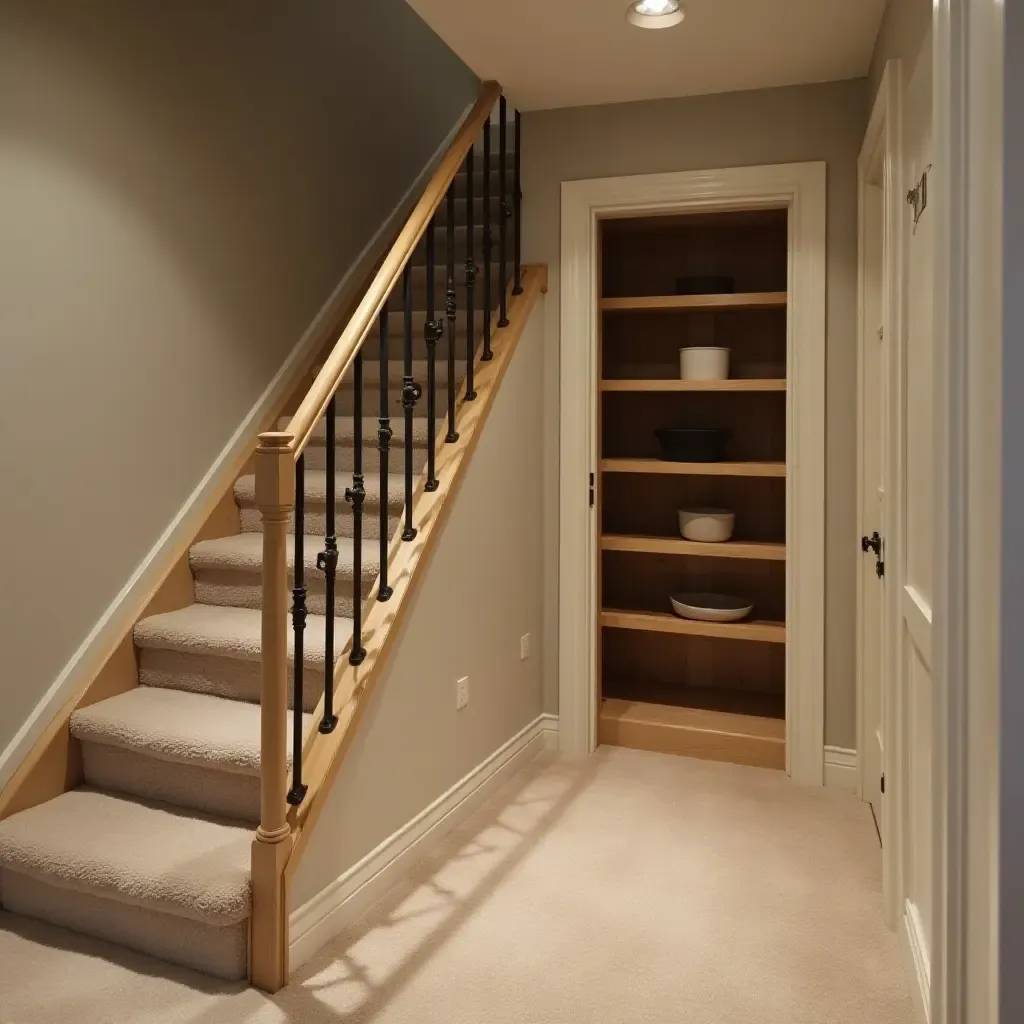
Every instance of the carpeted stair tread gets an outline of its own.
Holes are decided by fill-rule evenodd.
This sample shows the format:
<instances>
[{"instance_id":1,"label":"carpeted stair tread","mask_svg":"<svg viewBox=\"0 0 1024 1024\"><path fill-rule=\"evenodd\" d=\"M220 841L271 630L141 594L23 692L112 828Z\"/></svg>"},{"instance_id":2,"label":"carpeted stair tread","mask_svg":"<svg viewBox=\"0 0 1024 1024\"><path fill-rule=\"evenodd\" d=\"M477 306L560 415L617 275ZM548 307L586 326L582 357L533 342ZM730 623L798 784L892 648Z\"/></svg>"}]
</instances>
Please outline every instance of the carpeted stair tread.
<instances>
[{"instance_id":1,"label":"carpeted stair tread","mask_svg":"<svg viewBox=\"0 0 1024 1024\"><path fill-rule=\"evenodd\" d=\"M180 609L147 617L136 624L134 636L136 647L166 650L193 655L209 655L252 662L259 662L261 646L261 610L202 604L196 603ZM309 614L304 633L303 664L322 669L325 662L324 633L325 616ZM337 617L335 629L335 637L347 637L352 633L352 620ZM293 654L293 631L289 628L287 632L289 662Z\"/></svg>"},{"instance_id":2,"label":"carpeted stair tread","mask_svg":"<svg viewBox=\"0 0 1024 1024\"><path fill-rule=\"evenodd\" d=\"M260 771L260 707L254 704L184 691L140 686L131 690L74 712L71 719L71 732L80 742L102 744L132 751L157 759L257 777ZM306 715L306 727L313 717Z\"/></svg>"},{"instance_id":3,"label":"carpeted stair tread","mask_svg":"<svg viewBox=\"0 0 1024 1024\"><path fill-rule=\"evenodd\" d=\"M327 476L326 471L306 469L304 476L305 484L304 493L307 506L314 505L323 506L326 502L326 488ZM250 474L239 477L234 489L236 500L241 507L255 508L255 476ZM379 473L366 472L364 476L365 499L364 510L379 508L381 490ZM399 473L390 473L388 477L388 505L393 508L401 508L404 498L404 476ZM335 473L337 510L339 517L348 514L349 507L342 499L346 487L351 485L351 472Z\"/></svg>"},{"instance_id":4,"label":"carpeted stair tread","mask_svg":"<svg viewBox=\"0 0 1024 1024\"><path fill-rule=\"evenodd\" d=\"M262 569L262 533L241 533L236 535L199 542L190 550L190 563L194 572L210 571L260 573ZM324 549L324 538L320 536L306 536L304 543L304 564L308 581L319 581L323 577L316 566L317 555ZM354 566L354 540L349 537L338 537L337 541L338 561L336 579L352 579ZM361 547L361 569L363 578L375 578L379 571L380 540L363 540ZM294 568L294 543L290 542L285 549L289 573Z\"/></svg>"},{"instance_id":5,"label":"carpeted stair tread","mask_svg":"<svg viewBox=\"0 0 1024 1024\"><path fill-rule=\"evenodd\" d=\"M84 787L63 794L43 804L21 812L0 823L0 867L26 874L55 886L225 928L243 921L250 915L250 860L253 831L238 823L177 812L171 808L120 797Z\"/></svg>"}]
</instances>

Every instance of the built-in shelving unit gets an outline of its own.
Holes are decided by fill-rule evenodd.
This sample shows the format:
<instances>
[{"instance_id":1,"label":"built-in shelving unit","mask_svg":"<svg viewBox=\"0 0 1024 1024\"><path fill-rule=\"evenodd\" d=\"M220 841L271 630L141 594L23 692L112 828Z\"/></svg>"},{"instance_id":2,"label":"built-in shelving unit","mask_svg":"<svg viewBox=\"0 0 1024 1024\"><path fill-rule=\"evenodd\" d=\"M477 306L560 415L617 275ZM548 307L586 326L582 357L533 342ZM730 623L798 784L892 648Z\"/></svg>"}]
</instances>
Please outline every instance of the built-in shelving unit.
<instances>
[{"instance_id":1,"label":"built-in shelving unit","mask_svg":"<svg viewBox=\"0 0 1024 1024\"><path fill-rule=\"evenodd\" d=\"M602 223L600 334L598 515L600 524L599 615L600 742L777 768L785 767L786 563L786 424L788 393L786 346L788 235L785 209L609 220ZM725 427L731 438L723 461L680 463L661 459L654 431L664 427ZM682 592L719 592L744 597L755 605L750 617L732 624L678 618L671 609L669 595ZM727 507L737 514L734 538L718 545L682 539L678 524L679 508ZM727 347L730 351L730 378L716 381L681 380L679 350L689 345ZM719 287L693 287L700 280Z\"/></svg>"}]
</instances>

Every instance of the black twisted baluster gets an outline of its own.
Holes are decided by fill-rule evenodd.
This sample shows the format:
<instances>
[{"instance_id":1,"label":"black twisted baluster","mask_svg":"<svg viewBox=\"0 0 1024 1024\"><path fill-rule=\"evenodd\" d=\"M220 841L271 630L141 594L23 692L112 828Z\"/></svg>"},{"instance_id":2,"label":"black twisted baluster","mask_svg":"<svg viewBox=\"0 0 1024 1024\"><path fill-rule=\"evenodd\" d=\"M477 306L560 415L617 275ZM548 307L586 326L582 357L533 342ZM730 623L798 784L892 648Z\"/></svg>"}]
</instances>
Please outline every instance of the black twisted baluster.
<instances>
[{"instance_id":1,"label":"black twisted baluster","mask_svg":"<svg viewBox=\"0 0 1024 1024\"><path fill-rule=\"evenodd\" d=\"M460 436L455 429L455 368L456 346L456 305L454 248L455 195L454 188L450 186L447 196L447 236L447 284L445 310L448 340L447 348L448 352L448 426L445 443L455 443Z\"/></svg>"},{"instance_id":2,"label":"black twisted baluster","mask_svg":"<svg viewBox=\"0 0 1024 1024\"><path fill-rule=\"evenodd\" d=\"M306 589L304 585L304 455L300 454L295 464L295 514L292 622L294 635L293 676L293 719L292 785L287 795L288 804L297 805L301 803L308 788L302 781L302 735L304 646L303 639L307 616L306 601Z\"/></svg>"},{"instance_id":3,"label":"black twisted baluster","mask_svg":"<svg viewBox=\"0 0 1024 1024\"><path fill-rule=\"evenodd\" d=\"M482 361L492 360L491 339L492 296L491 291L491 250L493 245L490 189L491 159L491 119L489 115L485 122L483 142L483 258L483 305L484 328Z\"/></svg>"},{"instance_id":4,"label":"black twisted baluster","mask_svg":"<svg viewBox=\"0 0 1024 1024\"><path fill-rule=\"evenodd\" d=\"M521 112L517 109L514 113L515 136L514 141L514 178L513 183L514 223L514 279L513 294L522 294L521 239L521 202L522 198L521 183Z\"/></svg>"},{"instance_id":5,"label":"black twisted baluster","mask_svg":"<svg viewBox=\"0 0 1024 1024\"><path fill-rule=\"evenodd\" d=\"M402 535L402 541L411 541L416 537L417 531L413 525L413 413L416 401L421 396L421 389L414 380L412 374L412 341L413 337L412 306L412 266L407 263L404 270L403 280L404 302L404 365L402 399L404 414L405 448L405 524Z\"/></svg>"},{"instance_id":6,"label":"black twisted baluster","mask_svg":"<svg viewBox=\"0 0 1024 1024\"><path fill-rule=\"evenodd\" d=\"M336 429L336 398L332 395L327 407L325 424L326 462L326 518L324 550L317 555L316 568L325 574L325 700L323 717L318 727L320 732L326 734L333 731L338 721L333 709L334 691L334 630L335 584L338 555L336 531L335 484Z\"/></svg>"},{"instance_id":7,"label":"black twisted baluster","mask_svg":"<svg viewBox=\"0 0 1024 1024\"><path fill-rule=\"evenodd\" d=\"M436 476L436 354L437 344L443 335L444 331L441 321L435 319L435 288L436 282L435 225L433 217L426 228L427 292L426 318L424 326L424 335L427 351L427 415L428 419L427 464L427 479L424 489L429 492L437 491L439 481Z\"/></svg>"},{"instance_id":8,"label":"black twisted baluster","mask_svg":"<svg viewBox=\"0 0 1024 1024\"><path fill-rule=\"evenodd\" d=\"M362 351L357 351L353 365L354 397L353 425L354 429L354 458L353 485L345 490L345 500L352 504L353 518L353 598L353 641L349 659L350 665L359 665L365 658L366 652L361 642L362 615L361 570L362 514L365 492L362 464L362 400L363 374Z\"/></svg>"},{"instance_id":9,"label":"black twisted baluster","mask_svg":"<svg viewBox=\"0 0 1024 1024\"><path fill-rule=\"evenodd\" d=\"M388 400L388 317L386 298L379 315L379 360L380 390L378 430L378 450L380 454L380 568L378 601L385 602L393 595L393 588L388 585L388 548L389 544L388 511L389 450L393 432L391 427Z\"/></svg>"},{"instance_id":10,"label":"black twisted baluster","mask_svg":"<svg viewBox=\"0 0 1024 1024\"><path fill-rule=\"evenodd\" d=\"M478 397L474 387L474 316L476 268L474 254L474 213L473 209L474 191L473 183L474 167L474 148L472 144L467 152L465 164L467 179L466 201L467 205L467 250L465 262L466 286L466 303L465 318L467 334L467 363L465 400L470 401Z\"/></svg>"},{"instance_id":11,"label":"black twisted baluster","mask_svg":"<svg viewBox=\"0 0 1024 1024\"><path fill-rule=\"evenodd\" d=\"M499 327L506 327L509 323L507 316L507 262L506 221L511 215L506 196L507 129L506 124L506 98L502 95L499 102L499 146L500 152L499 175L500 204L499 221L499 254L500 258L499 273Z\"/></svg>"}]
</instances>

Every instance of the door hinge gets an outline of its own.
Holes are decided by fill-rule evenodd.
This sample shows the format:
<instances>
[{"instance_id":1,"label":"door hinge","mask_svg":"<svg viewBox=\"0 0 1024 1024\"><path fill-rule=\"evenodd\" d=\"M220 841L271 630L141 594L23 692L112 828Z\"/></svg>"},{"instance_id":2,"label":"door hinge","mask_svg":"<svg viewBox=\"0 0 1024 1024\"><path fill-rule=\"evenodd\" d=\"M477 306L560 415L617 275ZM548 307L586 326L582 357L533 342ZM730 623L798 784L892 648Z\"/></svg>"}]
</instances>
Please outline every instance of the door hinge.
<instances>
[{"instance_id":1,"label":"door hinge","mask_svg":"<svg viewBox=\"0 0 1024 1024\"><path fill-rule=\"evenodd\" d=\"M928 198L928 175L933 166L929 164L923 171L921 176L914 188L907 191L906 200L913 210L913 227L915 231L918 223L927 206Z\"/></svg>"},{"instance_id":2,"label":"door hinge","mask_svg":"<svg viewBox=\"0 0 1024 1024\"><path fill-rule=\"evenodd\" d=\"M885 790L885 776L883 772L880 779L880 791L884 796Z\"/></svg>"},{"instance_id":3,"label":"door hinge","mask_svg":"<svg viewBox=\"0 0 1024 1024\"><path fill-rule=\"evenodd\" d=\"M870 551L874 553L876 560L876 574L880 579L884 577L884 541L876 530L870 537L864 535L861 539L861 543L862 551L866 553Z\"/></svg>"},{"instance_id":4,"label":"door hinge","mask_svg":"<svg viewBox=\"0 0 1024 1024\"><path fill-rule=\"evenodd\" d=\"M595 503L595 475L592 471L589 475L589 503L590 507L594 507Z\"/></svg>"}]
</instances>

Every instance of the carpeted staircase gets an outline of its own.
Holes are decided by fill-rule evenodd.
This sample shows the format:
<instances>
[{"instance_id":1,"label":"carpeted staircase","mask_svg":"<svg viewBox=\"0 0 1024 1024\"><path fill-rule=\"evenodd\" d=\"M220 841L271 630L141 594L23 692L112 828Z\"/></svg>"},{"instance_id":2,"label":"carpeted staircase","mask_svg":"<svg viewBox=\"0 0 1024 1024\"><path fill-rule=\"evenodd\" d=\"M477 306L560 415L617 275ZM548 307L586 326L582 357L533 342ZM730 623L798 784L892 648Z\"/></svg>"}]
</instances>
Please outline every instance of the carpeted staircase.
<instances>
[{"instance_id":1,"label":"carpeted staircase","mask_svg":"<svg viewBox=\"0 0 1024 1024\"><path fill-rule=\"evenodd\" d=\"M252 476L242 476L234 486L240 533L195 544L190 553L196 603L139 621L134 630L140 686L73 713L70 731L81 745L85 785L0 822L0 903L5 909L102 938L230 980L247 976L251 841L259 815L260 727L261 537ZM363 595L368 597L379 569L379 508L387 500L391 533L399 528L403 497L404 444L413 445L416 470L426 462L426 396L418 404L411 437L406 439L400 402L402 317L400 287L390 300L388 381L392 412L391 474L384 488L377 472L366 472L361 569ZM305 557L310 613L305 632L304 710L311 713L323 691L325 603L322 575L315 569L316 555L323 547L326 484L323 425L306 452ZM350 508L339 500L337 520L339 539L336 634L340 646L350 639L354 561ZM363 461L366 471L378 468L376 432L380 390L379 342L376 327L364 346ZM337 392L337 494L350 484L354 453L353 392L350 380ZM425 250L422 243L413 259L415 378L425 386ZM465 371L464 273L466 200L457 202L456 261L459 299L457 380ZM447 341L438 346L437 413L443 417L447 399ZM438 228L437 311L444 309L445 230ZM482 273L477 276L477 333L482 336ZM474 230L474 253L482 265L482 230ZM495 268L491 305L498 306L498 275ZM477 199L474 219L479 226L484 210ZM497 199L490 214L497 222Z\"/></svg>"}]
</instances>

